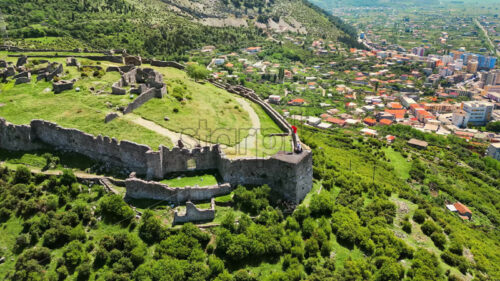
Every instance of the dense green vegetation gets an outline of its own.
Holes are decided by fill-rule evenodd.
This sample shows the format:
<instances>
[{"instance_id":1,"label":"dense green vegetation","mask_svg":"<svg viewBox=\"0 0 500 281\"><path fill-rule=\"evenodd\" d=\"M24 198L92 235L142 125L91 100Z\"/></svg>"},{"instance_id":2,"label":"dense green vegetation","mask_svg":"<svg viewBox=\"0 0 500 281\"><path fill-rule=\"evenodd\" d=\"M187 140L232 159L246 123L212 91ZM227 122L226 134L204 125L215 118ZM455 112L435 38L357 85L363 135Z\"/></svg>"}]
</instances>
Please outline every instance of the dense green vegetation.
<instances>
[{"instance_id":1,"label":"dense green vegetation","mask_svg":"<svg viewBox=\"0 0 500 281\"><path fill-rule=\"evenodd\" d=\"M0 228L1 256L7 256L6 262L0 265L1 277L17 280L31 280L42 277L51 280L78 279L89 280L402 280L461 280L469 273L476 280L494 280L499 278L498 230L499 162L492 159L479 157L467 143L453 137L445 138L423 133L404 126L391 126L379 132L397 135L397 140L390 149L385 142L372 138L365 138L341 131L327 133L309 128L300 128L301 137L314 151L314 189L293 212L275 196L268 186L252 188L238 187L231 197L221 197L217 202L231 202L233 211L227 211L227 207L217 207L218 212L223 212L219 226L202 231L190 224L171 228L163 219L164 208L155 203L145 208L141 218L135 218L135 212L117 195L108 195L100 185L89 187L77 182L70 171L59 177L33 176L22 165L15 171L2 168L0 184L0 210L2 219ZM444 203L458 201L468 205L473 214L471 221L464 221L444 208ZM413 136L430 142L428 150L417 150L406 145L406 140ZM395 166L407 166L399 170Z\"/></svg>"},{"instance_id":2,"label":"dense green vegetation","mask_svg":"<svg viewBox=\"0 0 500 281\"><path fill-rule=\"evenodd\" d=\"M97 0L72 1L50 0L41 1L21 0L9 0L0 2L0 8L5 19L8 38L24 47L67 48L118 49L125 48L131 53L180 60L187 60L186 51L206 45L216 45L227 52L265 41L267 35L263 30L251 25L247 27L214 27L201 24L191 19L203 16L203 12L192 9L180 3L173 3L189 15L177 13L169 9L168 4L158 0L136 1L112 0L107 1ZM316 35L325 34L332 38L340 37L343 42L356 44L351 37L352 30L339 19L327 15L319 14L319 9L310 9L300 1L271 1L265 5L263 1L225 1L232 5L235 10L231 11L240 15L250 10L262 17L280 17L293 11L292 16L302 22Z\"/></svg>"},{"instance_id":3,"label":"dense green vegetation","mask_svg":"<svg viewBox=\"0 0 500 281\"><path fill-rule=\"evenodd\" d=\"M146 1L142 3L129 2L121 0L103 1L97 0L75 1L63 1L55 0L37 2L17 1L4 1L0 4L0 8L4 14L10 38L40 38L47 36L74 38L80 41L82 45L97 49L125 48L132 53L139 53L143 55L175 55L179 59L181 54L188 50L199 47L201 43L208 44L219 44L224 43L230 46L237 46L248 40L254 40L262 36L257 29L249 29L244 32L239 28L215 28L194 23L167 10L160 1ZM153 24L157 28L150 28Z\"/></svg>"}]
</instances>

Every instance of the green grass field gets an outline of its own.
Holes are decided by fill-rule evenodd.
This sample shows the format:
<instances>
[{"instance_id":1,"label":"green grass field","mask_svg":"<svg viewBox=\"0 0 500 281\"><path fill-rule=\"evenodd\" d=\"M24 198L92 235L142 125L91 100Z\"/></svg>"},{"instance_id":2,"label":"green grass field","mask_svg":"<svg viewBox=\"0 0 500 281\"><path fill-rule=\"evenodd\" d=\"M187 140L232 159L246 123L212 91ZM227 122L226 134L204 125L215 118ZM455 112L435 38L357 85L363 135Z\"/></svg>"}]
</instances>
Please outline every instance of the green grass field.
<instances>
[{"instance_id":1,"label":"green grass field","mask_svg":"<svg viewBox=\"0 0 500 281\"><path fill-rule=\"evenodd\" d=\"M204 175L188 176L181 176L173 178L167 179L162 180L161 183L167 184L168 186L173 187L185 187L190 186L192 187L196 185L201 186L199 187L205 186L209 186L216 185L218 182L216 177L212 174L202 174Z\"/></svg>"},{"instance_id":2,"label":"green grass field","mask_svg":"<svg viewBox=\"0 0 500 281\"><path fill-rule=\"evenodd\" d=\"M186 73L178 69L153 67L163 75L168 88L168 95L162 99L152 99L133 112L133 113L175 132L179 132L210 143L218 143L227 146L226 153L229 157L250 156L270 156L281 150L291 151L290 137L270 137L269 134L282 132L260 106L247 101L259 117L261 128L257 128L257 136L249 139L243 145L234 147L248 137L253 128L249 112L243 108L236 96L209 83L198 83L187 77ZM56 95L52 91L52 83L42 80L36 83L36 76L32 77L32 83L15 85L13 80L0 85L0 116L15 124L27 124L34 119L42 119L57 123L62 127L78 129L91 134L113 137L119 140L128 140L149 146L155 150L161 145L172 148L173 144L169 137L156 132L150 128L139 125L124 117L120 117L108 123L104 123L105 116L111 112L116 112L118 107L124 107L132 100L129 95L119 96L110 94L112 84L121 78L118 72L105 73L101 78L93 77L93 71L88 72L86 77L75 67L65 67L65 58L50 58L49 61L63 63L64 73L62 80L77 78L74 88ZM101 65L104 69L114 63L97 62L78 59L83 64ZM45 66L36 62L43 58L28 59L28 64L35 69ZM0 52L0 59L16 62L18 58L8 57L8 52ZM163 119L169 116L169 122ZM74 53L67 53L68 57Z\"/></svg>"},{"instance_id":3,"label":"green grass field","mask_svg":"<svg viewBox=\"0 0 500 281\"><path fill-rule=\"evenodd\" d=\"M155 99L148 102L133 112L146 119L154 122L170 130L188 135L200 140L232 146L238 143L248 135L248 128L251 128L251 123L249 115L236 100L235 96L224 90L218 88L208 83L204 84L198 83L187 77L186 73L180 70L172 68L159 68L152 67L161 73L167 81L169 95L163 99ZM180 101L175 98L173 93L181 88L185 99ZM165 115L169 117L169 121L164 120Z\"/></svg>"},{"instance_id":4,"label":"green grass field","mask_svg":"<svg viewBox=\"0 0 500 281\"><path fill-rule=\"evenodd\" d=\"M227 148L225 151L228 157L243 156L241 155L252 156L265 157L273 155L280 151L292 151L291 142L291 137L287 136L270 136L270 134L283 133L283 131L277 125L258 104L251 103L252 107L258 116L260 121L261 128L256 132L256 138L251 142L249 141L239 146Z\"/></svg>"},{"instance_id":5,"label":"green grass field","mask_svg":"<svg viewBox=\"0 0 500 281\"><path fill-rule=\"evenodd\" d=\"M100 135L114 137L120 140L128 140L147 145L156 150L162 144L172 148L172 142L167 138L152 131L119 118L104 124L104 117L110 112L114 111L114 107L127 105L131 100L126 96L114 96L109 94L111 85L120 78L119 74L114 72L106 73L102 78L92 77L81 78L76 67L64 67L65 74L61 79L79 78L72 90L65 91L57 95L52 92L52 83L43 81L36 82L36 77L31 78L33 82L14 86L14 80L0 85L0 103L4 104L0 109L0 116L15 124L27 124L34 119L42 119L57 123L62 127L75 128L94 135ZM65 59L57 59L53 61L61 62ZM111 109L105 104L112 104ZM78 86L79 92L75 91Z\"/></svg>"},{"instance_id":6,"label":"green grass field","mask_svg":"<svg viewBox=\"0 0 500 281\"><path fill-rule=\"evenodd\" d=\"M409 172L411 168L411 162L409 162L405 159L403 157L400 153L395 151L390 147L388 148L384 148L383 150L389 159L399 177L403 179L407 179L410 177Z\"/></svg>"}]
</instances>

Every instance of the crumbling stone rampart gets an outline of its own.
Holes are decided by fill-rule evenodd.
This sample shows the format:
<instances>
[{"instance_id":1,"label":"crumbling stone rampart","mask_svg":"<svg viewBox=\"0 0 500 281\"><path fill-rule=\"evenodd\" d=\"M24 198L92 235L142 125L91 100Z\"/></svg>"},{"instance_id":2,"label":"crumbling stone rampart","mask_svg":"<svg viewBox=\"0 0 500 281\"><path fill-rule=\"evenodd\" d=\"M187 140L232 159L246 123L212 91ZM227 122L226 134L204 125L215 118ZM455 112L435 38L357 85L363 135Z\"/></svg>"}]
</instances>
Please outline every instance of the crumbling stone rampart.
<instances>
[{"instance_id":1,"label":"crumbling stone rampart","mask_svg":"<svg viewBox=\"0 0 500 281\"><path fill-rule=\"evenodd\" d=\"M298 154L293 154L282 152L271 157L261 158L228 159L217 145L209 147L197 148L191 150L177 148L169 149L160 145L159 151L153 151L147 146L127 141L120 142L113 138L91 135L75 129L63 128L54 123L42 120L34 120L28 125L13 125L0 118L0 148L11 150L21 150L26 151L39 149L46 146L65 151L76 152L98 161L105 163L110 166L122 168L127 172L133 172L151 179L161 179L171 172L217 170L225 182L229 183L233 187L240 184L251 185L267 184L285 199L294 202L300 202L312 187L312 154L309 150ZM176 199L179 203L189 200L205 200L220 194L222 186L208 192L206 187L172 191L163 185L153 182L148 182L137 179L129 179L127 187L127 196L134 198L149 198L163 200L168 200L175 193ZM226 189L222 189L226 195Z\"/></svg>"},{"instance_id":2,"label":"crumbling stone rampart","mask_svg":"<svg viewBox=\"0 0 500 281\"><path fill-rule=\"evenodd\" d=\"M127 114L138 108L145 103L153 98L162 98L166 93L166 86L163 82L163 76L158 72L150 68L143 69L139 68L132 68L129 72L123 73L121 79L112 85L112 94L117 95L124 95L128 92L123 87L135 84L139 84L138 88L131 89L131 93L140 94L135 100L128 104L124 110L124 114Z\"/></svg>"},{"instance_id":3,"label":"crumbling stone rampart","mask_svg":"<svg viewBox=\"0 0 500 281\"><path fill-rule=\"evenodd\" d=\"M150 62L151 66L162 67L171 67L183 70L185 67L177 62L171 61L165 61L155 60L151 60ZM144 62L146 62L145 60Z\"/></svg>"},{"instance_id":4,"label":"crumbling stone rampart","mask_svg":"<svg viewBox=\"0 0 500 281\"><path fill-rule=\"evenodd\" d=\"M157 95L156 89L152 88L150 88L145 92L141 94L133 101L127 105L127 106L123 112L125 114L131 113L134 110L138 108L145 103L150 100L158 96Z\"/></svg>"},{"instance_id":5,"label":"crumbling stone rampart","mask_svg":"<svg viewBox=\"0 0 500 281\"><path fill-rule=\"evenodd\" d=\"M127 192L126 197L138 199L153 199L166 201L171 203L178 204L188 201L199 201L208 200L211 198L227 194L229 194L232 190L231 186L227 184L199 187L198 186L192 187L169 187L169 186L158 182L141 180L136 178L130 178L125 181Z\"/></svg>"},{"instance_id":6,"label":"crumbling stone rampart","mask_svg":"<svg viewBox=\"0 0 500 281\"><path fill-rule=\"evenodd\" d=\"M72 57L79 58L84 58L97 61L107 61L117 63L123 63L123 57L121 56L105 55L75 55ZM65 55L53 55L43 54L41 55L26 55L27 58L66 58L69 56ZM8 57L20 57L25 55L17 55L9 54Z\"/></svg>"},{"instance_id":7,"label":"crumbling stone rampart","mask_svg":"<svg viewBox=\"0 0 500 281\"><path fill-rule=\"evenodd\" d=\"M295 149L300 141L297 136L293 131L290 124L286 120L282 115L277 112L274 108L265 102L252 90L248 88L238 85L234 86L229 84L220 82L213 79L208 80L215 86L226 90L232 93L234 93L246 98L259 105L263 108L263 109L270 117L286 134L291 136L292 140L292 144Z\"/></svg>"},{"instance_id":8,"label":"crumbling stone rampart","mask_svg":"<svg viewBox=\"0 0 500 281\"><path fill-rule=\"evenodd\" d=\"M212 198L211 200L210 209L198 209L195 204L189 201L186 202L186 212L182 215L179 214L178 211L175 211L173 225L185 223L190 222L203 222L210 221L214 220L215 216L215 200Z\"/></svg>"},{"instance_id":9,"label":"crumbling stone rampart","mask_svg":"<svg viewBox=\"0 0 500 281\"><path fill-rule=\"evenodd\" d=\"M16 125L9 123L4 119L0 117L0 148L8 150L17 151L28 150L36 150L42 148L43 146L42 144L35 141L36 136L32 133L31 126L27 125Z\"/></svg>"}]
</instances>

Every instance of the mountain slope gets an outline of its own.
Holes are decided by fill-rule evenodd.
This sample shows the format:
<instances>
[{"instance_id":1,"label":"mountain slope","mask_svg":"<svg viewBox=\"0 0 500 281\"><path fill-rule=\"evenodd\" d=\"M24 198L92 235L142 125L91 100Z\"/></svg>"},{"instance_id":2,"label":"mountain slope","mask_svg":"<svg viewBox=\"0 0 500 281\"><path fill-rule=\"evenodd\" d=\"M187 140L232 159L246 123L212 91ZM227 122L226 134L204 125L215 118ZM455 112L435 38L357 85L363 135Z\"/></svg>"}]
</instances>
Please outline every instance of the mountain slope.
<instances>
[{"instance_id":1,"label":"mountain slope","mask_svg":"<svg viewBox=\"0 0 500 281\"><path fill-rule=\"evenodd\" d=\"M195 1L175 0L74 0L70 1L56 0L46 0L35 3L28 0L5 0L0 3L0 7L7 30L2 36L25 46L89 47L95 49L126 48L132 53L139 53L147 55L174 55L178 58L188 50L208 44L229 48L239 48L265 39L272 33L290 32L320 36L334 40L341 39L345 42L354 42L349 34L344 31L348 29L339 19L330 17L317 8L301 0L276 0L272 1L246 0L201 0Z\"/></svg>"}]
</instances>

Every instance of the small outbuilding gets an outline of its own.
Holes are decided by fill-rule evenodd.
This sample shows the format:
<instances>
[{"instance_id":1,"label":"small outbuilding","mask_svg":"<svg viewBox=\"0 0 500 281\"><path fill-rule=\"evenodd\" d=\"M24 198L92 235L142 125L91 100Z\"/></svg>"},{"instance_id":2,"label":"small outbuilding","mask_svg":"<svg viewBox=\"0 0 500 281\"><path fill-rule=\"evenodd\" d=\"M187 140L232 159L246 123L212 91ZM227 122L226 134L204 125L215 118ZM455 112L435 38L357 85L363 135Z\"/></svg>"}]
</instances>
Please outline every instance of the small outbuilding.
<instances>
[{"instance_id":1,"label":"small outbuilding","mask_svg":"<svg viewBox=\"0 0 500 281\"><path fill-rule=\"evenodd\" d=\"M472 216L472 213L468 207L463 204L459 202L455 202L457 203L453 204L461 218L465 220L470 220Z\"/></svg>"},{"instance_id":2,"label":"small outbuilding","mask_svg":"<svg viewBox=\"0 0 500 281\"><path fill-rule=\"evenodd\" d=\"M428 143L424 141L416 139L411 139L408 141L408 145L415 147L419 149L426 149L428 145Z\"/></svg>"}]
</instances>

